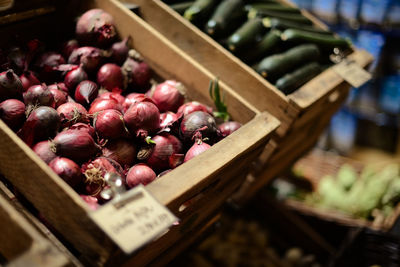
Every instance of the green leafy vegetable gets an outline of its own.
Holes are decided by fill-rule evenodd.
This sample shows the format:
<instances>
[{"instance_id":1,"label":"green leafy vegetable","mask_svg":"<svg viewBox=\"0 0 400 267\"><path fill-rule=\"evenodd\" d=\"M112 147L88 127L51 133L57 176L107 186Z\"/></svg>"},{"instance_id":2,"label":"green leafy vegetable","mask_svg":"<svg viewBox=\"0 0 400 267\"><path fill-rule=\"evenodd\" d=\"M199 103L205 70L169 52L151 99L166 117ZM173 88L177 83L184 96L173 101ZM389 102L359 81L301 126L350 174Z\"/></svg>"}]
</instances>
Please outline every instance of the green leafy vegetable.
<instances>
[{"instance_id":1,"label":"green leafy vegetable","mask_svg":"<svg viewBox=\"0 0 400 267\"><path fill-rule=\"evenodd\" d=\"M227 111L227 106L224 102L225 100L223 95L221 99L219 84L219 80L217 77L214 81L210 81L209 89L209 93L212 100L213 100L217 110L218 111L214 112L214 116L223 119L224 121L228 121L230 117Z\"/></svg>"}]
</instances>

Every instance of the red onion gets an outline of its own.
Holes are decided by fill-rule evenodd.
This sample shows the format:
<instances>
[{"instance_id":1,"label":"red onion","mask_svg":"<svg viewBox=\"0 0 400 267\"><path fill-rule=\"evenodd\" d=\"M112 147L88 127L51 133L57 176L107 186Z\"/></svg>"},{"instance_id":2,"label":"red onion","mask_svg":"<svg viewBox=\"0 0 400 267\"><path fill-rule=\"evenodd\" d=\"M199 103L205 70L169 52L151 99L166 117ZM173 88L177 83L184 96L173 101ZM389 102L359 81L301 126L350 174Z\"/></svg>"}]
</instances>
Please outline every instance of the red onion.
<instances>
[{"instance_id":1,"label":"red onion","mask_svg":"<svg viewBox=\"0 0 400 267\"><path fill-rule=\"evenodd\" d=\"M62 127L67 127L79 122L87 123L89 121L86 109L80 104L79 103L75 103L67 102L67 103L60 105L57 109L57 111L60 116L62 123Z\"/></svg>"},{"instance_id":2,"label":"red onion","mask_svg":"<svg viewBox=\"0 0 400 267\"><path fill-rule=\"evenodd\" d=\"M151 139L155 142L155 145L150 156L146 162L151 168L157 172L159 172L173 167L170 166L170 159L172 155L182 153L182 144L180 140L174 136L170 134L166 133L162 133L155 136Z\"/></svg>"},{"instance_id":3,"label":"red onion","mask_svg":"<svg viewBox=\"0 0 400 267\"><path fill-rule=\"evenodd\" d=\"M25 111L25 104L22 102L18 100L14 99L9 99L0 103L0 119L4 121L12 130L16 131L21 128L22 124L23 125L26 118Z\"/></svg>"},{"instance_id":4,"label":"red onion","mask_svg":"<svg viewBox=\"0 0 400 267\"><path fill-rule=\"evenodd\" d=\"M99 70L97 74L97 83L102 87L108 90L109 91L111 91L116 88L120 89L124 89L125 88L124 83L124 77L122 73L121 69L118 65L111 63L107 63L102 66Z\"/></svg>"},{"instance_id":5,"label":"red onion","mask_svg":"<svg viewBox=\"0 0 400 267\"><path fill-rule=\"evenodd\" d=\"M42 80L47 82L49 81L53 81L58 79L57 74L54 70L54 68L66 63L64 57L63 59L62 55L55 52L46 52L42 54L41 54L35 62L35 66L39 71L39 76Z\"/></svg>"},{"instance_id":6,"label":"red onion","mask_svg":"<svg viewBox=\"0 0 400 267\"><path fill-rule=\"evenodd\" d=\"M26 53L19 47L13 47L8 50L7 56L11 64L11 67L17 71L18 72L25 70L26 64Z\"/></svg>"},{"instance_id":7,"label":"red onion","mask_svg":"<svg viewBox=\"0 0 400 267\"><path fill-rule=\"evenodd\" d=\"M23 86L21 81L17 75L16 75L12 69L8 70L0 73L0 100L4 100L12 98L21 99L22 99Z\"/></svg>"},{"instance_id":8,"label":"red onion","mask_svg":"<svg viewBox=\"0 0 400 267\"><path fill-rule=\"evenodd\" d=\"M88 112L90 114L94 114L97 112L104 110L110 109L114 109L120 111L121 113L123 109L121 104L115 99L116 98L111 97L108 99L104 99L98 98L93 101Z\"/></svg>"},{"instance_id":9,"label":"red onion","mask_svg":"<svg viewBox=\"0 0 400 267\"><path fill-rule=\"evenodd\" d=\"M68 63L70 64L81 65L86 72L90 73L96 73L98 69L104 60L105 58L105 52L102 50L96 47L85 46L76 49L72 52L68 59Z\"/></svg>"},{"instance_id":10,"label":"red onion","mask_svg":"<svg viewBox=\"0 0 400 267\"><path fill-rule=\"evenodd\" d=\"M119 139L115 140L110 141L102 148L103 156L110 158L118 162L121 166L125 167L126 166L132 166L135 160L136 153L136 149L133 143L134 142L129 141L125 139Z\"/></svg>"},{"instance_id":11,"label":"red onion","mask_svg":"<svg viewBox=\"0 0 400 267\"><path fill-rule=\"evenodd\" d=\"M196 111L185 116L182 121L180 127L180 135L182 140L187 144L193 144L193 136L197 131L201 131L202 136L209 139L212 144L216 140L218 133L218 131L215 120L211 115L205 112L200 111Z\"/></svg>"},{"instance_id":12,"label":"red onion","mask_svg":"<svg viewBox=\"0 0 400 267\"><path fill-rule=\"evenodd\" d=\"M109 110L104 110L97 113L93 121L93 125L97 133L101 136L105 138L109 138L113 139L122 137L126 135L127 131L125 127L122 113L114 109L107 109Z\"/></svg>"},{"instance_id":13,"label":"red onion","mask_svg":"<svg viewBox=\"0 0 400 267\"><path fill-rule=\"evenodd\" d=\"M69 158L77 162L82 162L87 160L91 158L96 155L99 151L99 146L95 142L90 134L83 131L67 130L61 132L57 134L53 141L53 146L56 154L60 156Z\"/></svg>"},{"instance_id":14,"label":"red onion","mask_svg":"<svg viewBox=\"0 0 400 267\"><path fill-rule=\"evenodd\" d=\"M69 71L65 77L64 82L67 87L69 90L70 94L74 94L72 93L76 91L75 90L76 86L81 82L85 80L88 80L88 76L81 66L77 68L76 69Z\"/></svg>"},{"instance_id":15,"label":"red onion","mask_svg":"<svg viewBox=\"0 0 400 267\"><path fill-rule=\"evenodd\" d=\"M67 158L61 157L57 157L49 163L49 167L53 169L53 171L72 187L74 188L78 186L83 180L83 175L82 175L80 167L73 161Z\"/></svg>"},{"instance_id":16,"label":"red onion","mask_svg":"<svg viewBox=\"0 0 400 267\"><path fill-rule=\"evenodd\" d=\"M29 71L25 71L19 78L20 78L23 88L24 91L27 91L29 88L30 87L34 85L39 85L40 83L40 82L37 78L33 73L34 72Z\"/></svg>"},{"instance_id":17,"label":"red onion","mask_svg":"<svg viewBox=\"0 0 400 267\"><path fill-rule=\"evenodd\" d=\"M50 106L54 108L55 106L55 102L53 94L51 92L45 84L41 84L43 85L34 85L30 87L27 91L23 93L23 97L25 105L44 106Z\"/></svg>"},{"instance_id":18,"label":"red onion","mask_svg":"<svg viewBox=\"0 0 400 267\"><path fill-rule=\"evenodd\" d=\"M18 133L19 137L29 146L32 146L34 143L54 137L58 130L60 125L60 117L55 109L47 106L41 106L32 111L24 124L21 129Z\"/></svg>"},{"instance_id":19,"label":"red onion","mask_svg":"<svg viewBox=\"0 0 400 267\"><path fill-rule=\"evenodd\" d=\"M86 80L79 83L75 90L75 101L83 105L88 105L97 97L98 93L98 88L97 84L91 81L87 80Z\"/></svg>"},{"instance_id":20,"label":"red onion","mask_svg":"<svg viewBox=\"0 0 400 267\"><path fill-rule=\"evenodd\" d=\"M87 195L80 195L80 196L89 206L91 210L97 210L99 206L98 201L98 199L94 197Z\"/></svg>"},{"instance_id":21,"label":"red onion","mask_svg":"<svg viewBox=\"0 0 400 267\"><path fill-rule=\"evenodd\" d=\"M125 97L123 96L118 92L112 92L106 91L98 95L98 98L103 99L112 99L117 100L118 103L122 105L123 105L125 101Z\"/></svg>"},{"instance_id":22,"label":"red onion","mask_svg":"<svg viewBox=\"0 0 400 267\"><path fill-rule=\"evenodd\" d=\"M206 112L212 115L213 111L212 108L205 105L196 101L192 101L184 104L180 106L177 112L177 114L181 114L184 116L193 112L197 111L201 111Z\"/></svg>"},{"instance_id":23,"label":"red onion","mask_svg":"<svg viewBox=\"0 0 400 267\"><path fill-rule=\"evenodd\" d=\"M64 58L68 59L73 51L76 49L80 48L79 47L77 40L73 39L72 39L62 44L61 53L64 57Z\"/></svg>"},{"instance_id":24,"label":"red onion","mask_svg":"<svg viewBox=\"0 0 400 267\"><path fill-rule=\"evenodd\" d=\"M126 59L128 55L129 49L128 43L130 42L131 38L130 36L125 38L122 41L114 43L111 48L111 58L115 63L119 65L123 64Z\"/></svg>"},{"instance_id":25,"label":"red onion","mask_svg":"<svg viewBox=\"0 0 400 267\"><path fill-rule=\"evenodd\" d=\"M189 160L202 153L211 147L211 146L204 142L203 142L201 138L197 138L194 144L193 145L187 152L184 159L184 162L186 162Z\"/></svg>"},{"instance_id":26,"label":"red onion","mask_svg":"<svg viewBox=\"0 0 400 267\"><path fill-rule=\"evenodd\" d=\"M131 134L136 134L136 136L147 137L149 133L154 132L160 128L160 114L158 108L153 104L149 102L138 102L131 105L124 115L124 121Z\"/></svg>"},{"instance_id":27,"label":"red onion","mask_svg":"<svg viewBox=\"0 0 400 267\"><path fill-rule=\"evenodd\" d=\"M150 83L150 79L152 78L152 72L150 68L147 63L136 60L133 57L129 56L124 63L122 67L122 70L124 74L127 78L127 83L128 87L135 88L133 89L140 90L140 88L143 92L145 90L149 87ZM130 55L132 50L129 51Z\"/></svg>"},{"instance_id":28,"label":"red onion","mask_svg":"<svg viewBox=\"0 0 400 267\"><path fill-rule=\"evenodd\" d=\"M56 85L55 87L54 85L52 86L48 86L49 91L50 91L53 96L54 100L54 104L55 108L57 108L61 105L67 103L67 98L68 94L65 92L59 89L58 90Z\"/></svg>"},{"instance_id":29,"label":"red onion","mask_svg":"<svg viewBox=\"0 0 400 267\"><path fill-rule=\"evenodd\" d=\"M160 127L163 128L167 127L171 125L180 118L175 113L171 112L160 113Z\"/></svg>"},{"instance_id":30,"label":"red onion","mask_svg":"<svg viewBox=\"0 0 400 267\"><path fill-rule=\"evenodd\" d=\"M145 164L141 163L139 163L130 168L127 174L126 179L127 187L132 188L140 184L146 185L150 183L156 179L156 174L150 167Z\"/></svg>"},{"instance_id":31,"label":"red onion","mask_svg":"<svg viewBox=\"0 0 400 267\"><path fill-rule=\"evenodd\" d=\"M51 150L51 142L50 142L47 140L39 142L33 146L32 150L47 164L55 158L57 157L55 153Z\"/></svg>"},{"instance_id":32,"label":"red onion","mask_svg":"<svg viewBox=\"0 0 400 267\"><path fill-rule=\"evenodd\" d=\"M221 133L223 137L225 137L229 135L233 132L240 128L242 125L239 123L235 121L229 121L224 123L223 123L218 126L218 128Z\"/></svg>"},{"instance_id":33,"label":"red onion","mask_svg":"<svg viewBox=\"0 0 400 267\"><path fill-rule=\"evenodd\" d=\"M125 98L123 105L124 113L133 103L146 101L155 104L153 100L149 97L144 94L138 93L129 93Z\"/></svg>"},{"instance_id":34,"label":"red onion","mask_svg":"<svg viewBox=\"0 0 400 267\"><path fill-rule=\"evenodd\" d=\"M56 89L60 90L66 93L67 95L69 92L69 91L65 84L63 82L61 83L56 83L49 85L48 84L48 88L51 89L49 90Z\"/></svg>"},{"instance_id":35,"label":"red onion","mask_svg":"<svg viewBox=\"0 0 400 267\"><path fill-rule=\"evenodd\" d=\"M83 131L89 134L94 138L95 138L95 130L91 125L84 123L78 123L74 124L66 129L68 130Z\"/></svg>"},{"instance_id":36,"label":"red onion","mask_svg":"<svg viewBox=\"0 0 400 267\"><path fill-rule=\"evenodd\" d=\"M161 112L171 111L176 112L180 106L184 103L184 88L182 84L173 80L168 80L156 86L155 90L152 93L152 98Z\"/></svg>"},{"instance_id":37,"label":"red onion","mask_svg":"<svg viewBox=\"0 0 400 267\"><path fill-rule=\"evenodd\" d=\"M102 47L108 46L116 37L116 31L113 23L113 19L111 15L100 9L91 9L83 14L79 19L76 26L76 34L78 39L81 43L86 44Z\"/></svg>"},{"instance_id":38,"label":"red onion","mask_svg":"<svg viewBox=\"0 0 400 267\"><path fill-rule=\"evenodd\" d=\"M83 164L81 169L84 174L86 178L85 185L86 192L90 195L99 198L100 193L106 186L106 182L104 176L108 173L116 173L122 177L125 181L125 176L122 168L117 162L111 159L104 157L99 157L89 162L84 164Z\"/></svg>"},{"instance_id":39,"label":"red onion","mask_svg":"<svg viewBox=\"0 0 400 267\"><path fill-rule=\"evenodd\" d=\"M78 68L79 66L80 65L72 64L62 64L60 65L52 68L55 76L60 77L55 81L59 81L59 80L64 78L68 72L69 72Z\"/></svg>"}]
</instances>

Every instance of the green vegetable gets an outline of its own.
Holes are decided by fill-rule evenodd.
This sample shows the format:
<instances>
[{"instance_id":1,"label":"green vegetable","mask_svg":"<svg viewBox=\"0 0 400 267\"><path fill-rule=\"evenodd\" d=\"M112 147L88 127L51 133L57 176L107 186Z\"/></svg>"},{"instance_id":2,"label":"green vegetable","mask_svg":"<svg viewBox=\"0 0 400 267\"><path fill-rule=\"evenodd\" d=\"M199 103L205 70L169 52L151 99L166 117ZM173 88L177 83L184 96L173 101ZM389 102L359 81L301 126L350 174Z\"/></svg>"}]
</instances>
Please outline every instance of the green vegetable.
<instances>
[{"instance_id":1,"label":"green vegetable","mask_svg":"<svg viewBox=\"0 0 400 267\"><path fill-rule=\"evenodd\" d=\"M354 168L350 165L349 164L346 164L342 165L337 174L337 179L338 183L343 189L347 191L350 190L350 189L357 179L358 175Z\"/></svg>"},{"instance_id":2,"label":"green vegetable","mask_svg":"<svg viewBox=\"0 0 400 267\"><path fill-rule=\"evenodd\" d=\"M284 5L277 3L253 3L245 6L245 9L248 11L252 10L250 9L261 10L265 10L267 11L287 13L301 14L301 13L300 9L293 7Z\"/></svg>"},{"instance_id":3,"label":"green vegetable","mask_svg":"<svg viewBox=\"0 0 400 267\"><path fill-rule=\"evenodd\" d=\"M319 64L315 62L313 62L302 66L294 71L285 75L277 80L275 86L285 94L289 94L300 87L313 78L321 72L321 68Z\"/></svg>"},{"instance_id":4,"label":"green vegetable","mask_svg":"<svg viewBox=\"0 0 400 267\"><path fill-rule=\"evenodd\" d=\"M228 38L227 43L228 48L233 52L237 52L255 42L259 36L261 36L265 33L266 29L263 25L261 18L256 18L247 21L237 30Z\"/></svg>"},{"instance_id":5,"label":"green vegetable","mask_svg":"<svg viewBox=\"0 0 400 267\"><path fill-rule=\"evenodd\" d=\"M275 80L279 78L284 74L298 67L307 62L314 61L318 61L320 54L319 50L317 46L313 44L303 44L290 49L283 53L279 54L275 54L267 57L262 60L257 66L256 71L266 78L271 81Z\"/></svg>"},{"instance_id":6,"label":"green vegetable","mask_svg":"<svg viewBox=\"0 0 400 267\"><path fill-rule=\"evenodd\" d=\"M210 19L208 21L205 27L205 31L210 35L214 37L225 36L230 33L235 29L242 23L246 16L242 0L224 0L218 5Z\"/></svg>"},{"instance_id":7,"label":"green vegetable","mask_svg":"<svg viewBox=\"0 0 400 267\"><path fill-rule=\"evenodd\" d=\"M287 29L282 33L281 37L283 41L288 41L296 43L312 43L317 45L328 49L332 49L336 47L341 48L348 48L351 44L349 40L337 37L324 34L314 33L296 29Z\"/></svg>"},{"instance_id":8,"label":"green vegetable","mask_svg":"<svg viewBox=\"0 0 400 267\"><path fill-rule=\"evenodd\" d=\"M241 58L245 61L248 62L252 62L264 57L268 56L274 52L281 42L280 36L281 32L277 30L272 30L265 34L264 36L253 48L249 49L245 53Z\"/></svg>"},{"instance_id":9,"label":"green vegetable","mask_svg":"<svg viewBox=\"0 0 400 267\"><path fill-rule=\"evenodd\" d=\"M215 105L217 109L217 112L214 112L214 116L218 118L222 118L224 121L228 121L230 116L229 115L227 110L227 106L224 102L224 97L221 98L220 93L219 83L219 79L217 77L214 81L210 81L209 90L209 94Z\"/></svg>"},{"instance_id":10,"label":"green vegetable","mask_svg":"<svg viewBox=\"0 0 400 267\"><path fill-rule=\"evenodd\" d=\"M314 23L313 22L304 16L300 14L296 14L281 12L263 10L259 10L257 9L251 8L248 13L248 18L251 19L258 17L261 18L266 17L270 17L283 19L301 24L307 25L311 25Z\"/></svg>"},{"instance_id":11,"label":"green vegetable","mask_svg":"<svg viewBox=\"0 0 400 267\"><path fill-rule=\"evenodd\" d=\"M185 1L187 2L183 2L170 5L171 8L181 15L183 15L186 10L187 9L191 6L193 5L194 1Z\"/></svg>"},{"instance_id":12,"label":"green vegetable","mask_svg":"<svg viewBox=\"0 0 400 267\"><path fill-rule=\"evenodd\" d=\"M187 9L186 9L183 16L188 20L195 24L200 24L208 18L212 12L214 7L218 2L217 0L197 0Z\"/></svg>"},{"instance_id":13,"label":"green vegetable","mask_svg":"<svg viewBox=\"0 0 400 267\"><path fill-rule=\"evenodd\" d=\"M273 28L278 29L283 31L287 29L297 29L309 32L313 32L327 35L331 35L333 34L331 31L325 30L312 26L299 24L294 22L282 19L265 17L267 18L263 18L263 22L264 26Z\"/></svg>"}]
</instances>

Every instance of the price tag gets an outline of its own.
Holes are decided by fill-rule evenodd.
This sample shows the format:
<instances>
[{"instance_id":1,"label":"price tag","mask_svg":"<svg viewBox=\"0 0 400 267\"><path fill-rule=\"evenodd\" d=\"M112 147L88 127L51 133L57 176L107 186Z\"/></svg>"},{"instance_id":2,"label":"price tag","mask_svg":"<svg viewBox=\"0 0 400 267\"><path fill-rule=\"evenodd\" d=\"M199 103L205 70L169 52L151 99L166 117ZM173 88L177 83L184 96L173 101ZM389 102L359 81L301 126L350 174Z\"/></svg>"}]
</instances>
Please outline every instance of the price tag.
<instances>
[{"instance_id":1,"label":"price tag","mask_svg":"<svg viewBox=\"0 0 400 267\"><path fill-rule=\"evenodd\" d=\"M139 185L125 193L118 198L111 201L89 215L127 255L133 252L162 234L172 225L179 220L164 206L159 203L150 193L146 191L143 185Z\"/></svg>"},{"instance_id":2,"label":"price tag","mask_svg":"<svg viewBox=\"0 0 400 267\"><path fill-rule=\"evenodd\" d=\"M349 83L352 86L356 88L360 87L362 85L368 81L372 78L372 75L357 64L356 62L344 59L343 61L333 66L333 70Z\"/></svg>"}]
</instances>

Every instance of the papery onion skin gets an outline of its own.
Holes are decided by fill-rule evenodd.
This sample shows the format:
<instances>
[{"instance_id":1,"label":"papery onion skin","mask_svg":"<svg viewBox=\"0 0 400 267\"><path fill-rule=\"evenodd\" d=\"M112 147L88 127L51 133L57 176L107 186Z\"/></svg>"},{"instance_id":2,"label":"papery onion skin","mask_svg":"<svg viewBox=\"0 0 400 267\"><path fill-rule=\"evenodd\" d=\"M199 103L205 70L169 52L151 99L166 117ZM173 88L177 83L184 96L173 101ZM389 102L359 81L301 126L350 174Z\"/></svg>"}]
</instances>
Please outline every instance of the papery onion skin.
<instances>
[{"instance_id":1,"label":"papery onion skin","mask_svg":"<svg viewBox=\"0 0 400 267\"><path fill-rule=\"evenodd\" d=\"M185 144L193 144L194 140L193 141L193 136L196 132L200 130L203 137L209 139L211 144L217 139L218 135L218 131L215 120L211 115L205 112L197 111L184 116L180 126L180 136L182 140L183 140Z\"/></svg>"},{"instance_id":2,"label":"papery onion skin","mask_svg":"<svg viewBox=\"0 0 400 267\"><path fill-rule=\"evenodd\" d=\"M104 55L104 51L96 47L85 46L76 49L71 53L68 59L68 63L70 64L81 65L84 70L88 73L92 74L93 73L95 74L105 59Z\"/></svg>"},{"instance_id":3,"label":"papery onion skin","mask_svg":"<svg viewBox=\"0 0 400 267\"><path fill-rule=\"evenodd\" d=\"M102 66L99 70L97 74L97 83L102 87L110 91L117 88L119 89L123 89L125 88L124 83L124 77L120 67L118 65L111 63L107 63Z\"/></svg>"},{"instance_id":4,"label":"papery onion skin","mask_svg":"<svg viewBox=\"0 0 400 267\"><path fill-rule=\"evenodd\" d=\"M86 80L79 83L75 90L75 101L85 106L85 105L89 105L93 100L97 98L98 92L98 88L97 84L91 81L87 80Z\"/></svg>"},{"instance_id":5,"label":"papery onion skin","mask_svg":"<svg viewBox=\"0 0 400 267\"><path fill-rule=\"evenodd\" d=\"M29 88L30 87L34 85L39 85L40 83L40 82L33 72L29 71L25 71L19 78L20 78L23 88L24 91L27 91Z\"/></svg>"},{"instance_id":6,"label":"papery onion skin","mask_svg":"<svg viewBox=\"0 0 400 267\"><path fill-rule=\"evenodd\" d=\"M96 114L93 122L93 126L98 134L102 137L107 138L114 139L126 136L127 132L125 128L124 121L122 113L117 110L113 109L109 109L101 111Z\"/></svg>"},{"instance_id":7,"label":"papery onion skin","mask_svg":"<svg viewBox=\"0 0 400 267\"><path fill-rule=\"evenodd\" d=\"M53 96L54 102L54 107L57 108L61 105L67 103L67 93L62 90L53 88L56 86L52 86L51 89L49 85L48 88L49 90Z\"/></svg>"},{"instance_id":8,"label":"papery onion skin","mask_svg":"<svg viewBox=\"0 0 400 267\"><path fill-rule=\"evenodd\" d=\"M211 146L204 142L200 139L199 138L187 152L184 159L184 162L186 162L198 155L209 149Z\"/></svg>"},{"instance_id":9,"label":"papery onion skin","mask_svg":"<svg viewBox=\"0 0 400 267\"><path fill-rule=\"evenodd\" d=\"M176 113L170 112L160 113L160 127L163 128L167 127L171 125L179 119L179 118Z\"/></svg>"},{"instance_id":10,"label":"papery onion skin","mask_svg":"<svg viewBox=\"0 0 400 267\"><path fill-rule=\"evenodd\" d=\"M114 98L110 97L112 98L107 99L97 98L93 101L88 112L88 114L94 115L97 111L98 112L109 109L114 109L120 111L121 113L123 109L121 104Z\"/></svg>"},{"instance_id":11,"label":"papery onion skin","mask_svg":"<svg viewBox=\"0 0 400 267\"><path fill-rule=\"evenodd\" d=\"M89 45L93 45L99 47L105 47L112 43L116 37L116 31L113 20L112 16L103 10L101 9L92 9L85 12L79 19L76 25L76 35L80 43Z\"/></svg>"},{"instance_id":12,"label":"papery onion skin","mask_svg":"<svg viewBox=\"0 0 400 267\"><path fill-rule=\"evenodd\" d=\"M23 86L21 81L17 75L16 75L12 69L10 69L1 73L0 74L0 101L12 98L15 99L22 99Z\"/></svg>"},{"instance_id":13,"label":"papery onion skin","mask_svg":"<svg viewBox=\"0 0 400 267\"><path fill-rule=\"evenodd\" d=\"M140 93L129 93L125 98L123 105L124 113L133 103L146 101L155 104L153 100L149 97L144 94Z\"/></svg>"},{"instance_id":14,"label":"papery onion skin","mask_svg":"<svg viewBox=\"0 0 400 267\"><path fill-rule=\"evenodd\" d=\"M67 103L60 105L57 109L57 111L60 116L62 122L62 126L64 127L68 127L76 123L81 122L85 123L89 122L89 121L86 109L80 104L79 103L67 102Z\"/></svg>"},{"instance_id":15,"label":"papery onion skin","mask_svg":"<svg viewBox=\"0 0 400 267\"><path fill-rule=\"evenodd\" d=\"M72 70L68 72L64 79L64 83L67 87L68 88L71 95L73 95L78 84L83 81L88 80L88 76L87 74L82 67L78 67L78 68Z\"/></svg>"},{"instance_id":16,"label":"papery onion skin","mask_svg":"<svg viewBox=\"0 0 400 267\"><path fill-rule=\"evenodd\" d=\"M171 111L172 112L177 112L178 108L183 104L185 99L184 96L184 88L182 84L173 80L169 80L157 85L151 96L152 100L154 101L161 112Z\"/></svg>"},{"instance_id":17,"label":"papery onion skin","mask_svg":"<svg viewBox=\"0 0 400 267\"><path fill-rule=\"evenodd\" d=\"M0 119L4 121L13 131L16 131L22 127L26 118L25 111L25 105L23 102L16 99L9 99L0 103Z\"/></svg>"},{"instance_id":18,"label":"papery onion skin","mask_svg":"<svg viewBox=\"0 0 400 267\"><path fill-rule=\"evenodd\" d=\"M96 155L99 151L99 147L89 133L82 131L66 130L58 133L52 142L53 142L55 149L55 153L60 156L69 158L77 162L83 162L88 160Z\"/></svg>"},{"instance_id":19,"label":"papery onion skin","mask_svg":"<svg viewBox=\"0 0 400 267\"><path fill-rule=\"evenodd\" d=\"M94 128L90 125L86 123L76 123L74 124L68 128L66 128L66 130L70 130L81 131L87 132L89 134L94 138L96 137L96 133Z\"/></svg>"},{"instance_id":20,"label":"papery onion skin","mask_svg":"<svg viewBox=\"0 0 400 267\"><path fill-rule=\"evenodd\" d=\"M196 101L191 101L193 102L188 102L180 106L177 112L178 115L183 115L183 116L187 115L196 111L201 111L206 112L212 115L213 113L213 112L212 108L205 105Z\"/></svg>"},{"instance_id":21,"label":"papery onion skin","mask_svg":"<svg viewBox=\"0 0 400 267\"><path fill-rule=\"evenodd\" d=\"M54 137L60 127L60 123L61 119L56 110L50 107L45 106L41 106L33 110L18 133L18 135L27 145L31 147L34 143Z\"/></svg>"},{"instance_id":22,"label":"papery onion skin","mask_svg":"<svg viewBox=\"0 0 400 267\"><path fill-rule=\"evenodd\" d=\"M58 175L67 183L72 187L75 188L83 181L83 175L82 175L80 166L73 161L67 158L61 157L56 157L56 158L49 162L49 165L57 175Z\"/></svg>"},{"instance_id":23,"label":"papery onion skin","mask_svg":"<svg viewBox=\"0 0 400 267\"><path fill-rule=\"evenodd\" d=\"M98 199L95 197L87 195L83 195L81 194L80 196L89 206L92 211L93 209L93 211L98 209L99 208Z\"/></svg>"},{"instance_id":24,"label":"papery onion skin","mask_svg":"<svg viewBox=\"0 0 400 267\"><path fill-rule=\"evenodd\" d=\"M151 138L156 143L149 158L146 161L147 165L157 172L160 172L167 169L171 168L169 161L170 157L174 154L178 154L182 153L183 149L182 143L179 139L172 135L167 133L162 133Z\"/></svg>"},{"instance_id":25,"label":"papery onion skin","mask_svg":"<svg viewBox=\"0 0 400 267\"><path fill-rule=\"evenodd\" d=\"M218 128L221 133L222 136L225 137L229 135L238 129L243 125L238 122L234 121L227 121L229 122L225 122L219 125Z\"/></svg>"},{"instance_id":26,"label":"papery onion skin","mask_svg":"<svg viewBox=\"0 0 400 267\"><path fill-rule=\"evenodd\" d=\"M47 164L55 158L58 156L52 151L51 146L51 142L47 140L36 143L33 147L32 150Z\"/></svg>"},{"instance_id":27,"label":"papery onion skin","mask_svg":"<svg viewBox=\"0 0 400 267\"><path fill-rule=\"evenodd\" d=\"M149 134L154 132L160 128L160 114L158 108L153 104L149 102L138 102L131 105L124 115L124 121L126 126L131 133L144 138Z\"/></svg>"},{"instance_id":28,"label":"papery onion skin","mask_svg":"<svg viewBox=\"0 0 400 267\"><path fill-rule=\"evenodd\" d=\"M141 163L140 163L131 167L128 172L126 178L126 183L128 188L132 188L140 184L146 185L150 183L156 179L156 174L150 167L145 164Z\"/></svg>"},{"instance_id":29,"label":"papery onion skin","mask_svg":"<svg viewBox=\"0 0 400 267\"><path fill-rule=\"evenodd\" d=\"M49 106L54 108L55 106L54 96L45 84L41 84L43 85L34 85L30 87L27 91L23 93L23 97L25 105L44 106Z\"/></svg>"},{"instance_id":30,"label":"papery onion skin","mask_svg":"<svg viewBox=\"0 0 400 267\"><path fill-rule=\"evenodd\" d=\"M119 65L123 64L126 59L128 55L129 49L128 43L129 43L131 38L129 37L127 37L122 40L123 41L117 42L115 42L112 46L110 50L111 52L111 58L115 63Z\"/></svg>"},{"instance_id":31,"label":"papery onion skin","mask_svg":"<svg viewBox=\"0 0 400 267\"><path fill-rule=\"evenodd\" d=\"M97 96L99 97L97 98L104 99L112 99L116 100L119 104L123 105L125 101L125 97L120 94L122 93L117 92L113 92L105 91L107 92L103 92Z\"/></svg>"},{"instance_id":32,"label":"papery onion skin","mask_svg":"<svg viewBox=\"0 0 400 267\"><path fill-rule=\"evenodd\" d=\"M150 68L147 63L138 61L130 57L128 57L122 66L122 70L124 74L127 78L127 86L132 89L143 92L149 88L151 79L153 74Z\"/></svg>"},{"instance_id":33,"label":"papery onion skin","mask_svg":"<svg viewBox=\"0 0 400 267\"><path fill-rule=\"evenodd\" d=\"M107 143L102 149L103 156L110 158L118 162L122 167L130 166L134 163L136 154L136 149L132 141L130 141L126 139L118 139L116 140L112 140L108 142Z\"/></svg>"},{"instance_id":34,"label":"papery onion skin","mask_svg":"<svg viewBox=\"0 0 400 267\"><path fill-rule=\"evenodd\" d=\"M62 44L61 51L61 53L65 59L68 59L73 51L79 47L78 41L74 39L71 39Z\"/></svg>"}]
</instances>

